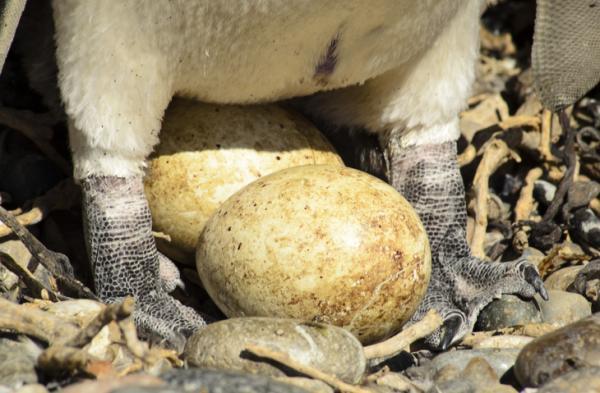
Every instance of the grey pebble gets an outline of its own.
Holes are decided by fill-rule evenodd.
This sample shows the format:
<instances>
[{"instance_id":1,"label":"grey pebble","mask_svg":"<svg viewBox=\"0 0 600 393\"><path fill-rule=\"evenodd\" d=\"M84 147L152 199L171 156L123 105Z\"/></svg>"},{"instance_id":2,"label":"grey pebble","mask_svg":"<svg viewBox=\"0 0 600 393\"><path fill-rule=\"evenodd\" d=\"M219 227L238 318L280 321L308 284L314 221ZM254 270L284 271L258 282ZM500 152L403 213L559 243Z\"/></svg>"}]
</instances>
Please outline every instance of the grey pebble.
<instances>
[{"instance_id":1,"label":"grey pebble","mask_svg":"<svg viewBox=\"0 0 600 393\"><path fill-rule=\"evenodd\" d=\"M581 207L587 207L591 200L597 197L600 192L600 184L594 181L577 181L572 184L569 188L567 196L567 203L569 209L573 209Z\"/></svg>"},{"instance_id":2,"label":"grey pebble","mask_svg":"<svg viewBox=\"0 0 600 393\"><path fill-rule=\"evenodd\" d=\"M536 393L595 393L600 392L600 368L595 367L591 367L572 371L561 376L542 386Z\"/></svg>"},{"instance_id":3,"label":"grey pebble","mask_svg":"<svg viewBox=\"0 0 600 393\"><path fill-rule=\"evenodd\" d=\"M38 355L43 351L38 345L26 336L0 336L0 386L3 386L15 389L24 385L37 383L38 379L35 367Z\"/></svg>"},{"instance_id":4,"label":"grey pebble","mask_svg":"<svg viewBox=\"0 0 600 393\"><path fill-rule=\"evenodd\" d=\"M582 269L579 272L573 283L573 289L577 292L586 297L592 304L592 312L600 312L600 259L596 259L591 261Z\"/></svg>"},{"instance_id":5,"label":"grey pebble","mask_svg":"<svg viewBox=\"0 0 600 393\"><path fill-rule=\"evenodd\" d=\"M211 324L193 334L187 342L184 352L184 358L192 367L233 370L276 376L285 376L284 372L272 363L246 352L245 348L250 344L259 345L275 351L284 353L300 363L312 366L337 377L349 383L356 383L362 378L366 365L363 348L359 341L349 332L341 328L326 324L308 323L290 319L249 317L250 318L233 318Z\"/></svg>"},{"instance_id":6,"label":"grey pebble","mask_svg":"<svg viewBox=\"0 0 600 393\"><path fill-rule=\"evenodd\" d=\"M261 375L246 374L230 371L219 370L193 369L173 369L161 375L161 379L165 380L170 387L179 389L186 392L192 391L196 392L205 390L211 393L305 393L309 391L294 385L276 381L269 377Z\"/></svg>"},{"instance_id":7,"label":"grey pebble","mask_svg":"<svg viewBox=\"0 0 600 393\"><path fill-rule=\"evenodd\" d=\"M547 290L559 290L566 291L571 287L575 280L579 272L583 269L583 264L578 266L570 266L562 268L554 272L547 277L544 282L544 285Z\"/></svg>"},{"instance_id":8,"label":"grey pebble","mask_svg":"<svg viewBox=\"0 0 600 393\"><path fill-rule=\"evenodd\" d=\"M454 379L456 375L462 372L474 358L481 358L487 362L498 377L502 378L507 371L513 366L519 353L519 349L505 349L483 348L485 349L455 350L442 353L436 356L433 360L418 367L412 367L406 370L405 374L411 379L424 382L433 380L437 377L441 381ZM455 369L443 378L438 373L449 365ZM446 372L450 369L446 369Z\"/></svg>"},{"instance_id":9,"label":"grey pebble","mask_svg":"<svg viewBox=\"0 0 600 393\"><path fill-rule=\"evenodd\" d=\"M475 326L475 330L483 331L494 330L519 325L542 322L542 317L539 309L535 302L530 300L525 300L513 295L503 295L500 299L496 299L486 306L480 313Z\"/></svg>"},{"instance_id":10,"label":"grey pebble","mask_svg":"<svg viewBox=\"0 0 600 393\"><path fill-rule=\"evenodd\" d=\"M587 318L573 323L535 339L524 347L519 354L514 367L515 374L520 384L525 387L537 387L551 380L572 370L587 367L600 367L600 314L595 314Z\"/></svg>"},{"instance_id":11,"label":"grey pebble","mask_svg":"<svg viewBox=\"0 0 600 393\"><path fill-rule=\"evenodd\" d=\"M539 303L542 313L543 321L549 323L554 323L563 326L589 316L592 314L590 303L582 296L578 294L564 291L552 290L548 290L549 300L545 301L540 298Z\"/></svg>"},{"instance_id":12,"label":"grey pebble","mask_svg":"<svg viewBox=\"0 0 600 393\"><path fill-rule=\"evenodd\" d=\"M544 180L536 180L534 183L534 195L535 199L543 205L548 206L554 198L557 188L554 184Z\"/></svg>"},{"instance_id":13,"label":"grey pebble","mask_svg":"<svg viewBox=\"0 0 600 393\"><path fill-rule=\"evenodd\" d=\"M487 361L480 357L473 357L461 373L448 380L436 380L436 384L428 391L432 393L443 392L466 393L513 393L517 391L509 386L500 384L498 375Z\"/></svg>"}]
</instances>

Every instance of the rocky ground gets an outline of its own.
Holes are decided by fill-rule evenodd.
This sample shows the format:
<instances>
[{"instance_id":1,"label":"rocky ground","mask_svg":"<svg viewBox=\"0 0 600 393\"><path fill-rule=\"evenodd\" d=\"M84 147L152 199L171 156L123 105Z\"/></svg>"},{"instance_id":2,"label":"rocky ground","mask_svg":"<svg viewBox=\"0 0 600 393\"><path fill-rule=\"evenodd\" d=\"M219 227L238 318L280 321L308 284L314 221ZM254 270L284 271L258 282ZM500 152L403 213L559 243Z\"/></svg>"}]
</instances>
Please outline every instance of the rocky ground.
<instances>
[{"instance_id":1,"label":"rocky ground","mask_svg":"<svg viewBox=\"0 0 600 393\"><path fill-rule=\"evenodd\" d=\"M240 328L224 322L189 343L182 358L174 352L139 340L130 318L132 302L106 306L94 300L86 285L90 282L82 236L79 191L69 180L70 169L65 126L60 114L49 113L28 84L18 55L10 55L0 82L0 221L10 225L0 225L0 392L92 391L103 392L172 392L195 391L234 392L496 392L600 392L600 199L600 90L596 89L568 110L568 127L561 127L557 116L543 109L532 90L529 66L534 14L534 1L517 0L500 2L482 16L482 46L478 78L468 109L461 116L460 162L468 192L469 221L468 236L474 254L495 261L526 258L539 267L551 300L526 301L514 296L505 296L483 309L474 331L458 346L443 353L432 353L410 345L420 332L407 332L396 345L407 350L383 361L338 329L327 327L329 339L318 345L320 356L310 359L308 367L293 357L299 343L296 326L272 321L269 351L252 345L251 339L266 329L251 322ZM69 278L68 267L58 255L46 249L67 255L78 279ZM207 357L205 342L220 342L216 352ZM307 335L319 336L314 327L303 325ZM198 291L193 280L187 283L190 293ZM229 371L213 371L200 367L208 365ZM184 369L184 360L194 368ZM421 333L432 326L423 324Z\"/></svg>"}]
</instances>

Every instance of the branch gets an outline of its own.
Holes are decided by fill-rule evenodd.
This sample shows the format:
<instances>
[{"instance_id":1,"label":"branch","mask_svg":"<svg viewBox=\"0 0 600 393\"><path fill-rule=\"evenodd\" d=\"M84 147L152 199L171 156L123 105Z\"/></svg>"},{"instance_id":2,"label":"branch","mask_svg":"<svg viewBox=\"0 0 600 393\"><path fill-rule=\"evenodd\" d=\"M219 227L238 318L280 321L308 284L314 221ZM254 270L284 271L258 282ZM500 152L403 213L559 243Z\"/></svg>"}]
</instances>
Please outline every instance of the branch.
<instances>
[{"instance_id":1,"label":"branch","mask_svg":"<svg viewBox=\"0 0 600 393\"><path fill-rule=\"evenodd\" d=\"M286 354L256 345L250 344L244 349L257 356L273 360L289 368L297 371L308 376L322 381L342 392L355 393L372 393L371 391L358 386L345 383L336 377L310 366L303 365L290 357Z\"/></svg>"}]
</instances>

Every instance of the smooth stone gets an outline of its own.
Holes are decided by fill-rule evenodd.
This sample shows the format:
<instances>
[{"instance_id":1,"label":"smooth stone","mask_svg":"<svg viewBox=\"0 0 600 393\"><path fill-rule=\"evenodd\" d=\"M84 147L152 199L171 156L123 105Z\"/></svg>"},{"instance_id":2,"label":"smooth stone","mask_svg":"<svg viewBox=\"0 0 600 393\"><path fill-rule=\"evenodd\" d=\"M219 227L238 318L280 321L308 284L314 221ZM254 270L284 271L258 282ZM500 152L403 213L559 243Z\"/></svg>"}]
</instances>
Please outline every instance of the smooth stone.
<instances>
[{"instance_id":1,"label":"smooth stone","mask_svg":"<svg viewBox=\"0 0 600 393\"><path fill-rule=\"evenodd\" d=\"M475 326L475 330L484 331L495 330L511 326L542 322L541 313L534 301L526 301L514 295L503 295L500 299L496 299L486 306L480 313Z\"/></svg>"},{"instance_id":2,"label":"smooth stone","mask_svg":"<svg viewBox=\"0 0 600 393\"><path fill-rule=\"evenodd\" d=\"M170 387L182 389L186 391L201 392L205 391L209 392L230 393L306 393L310 391L291 384L277 381L269 377L263 375L247 374L230 371L220 370L192 369L174 369L160 376ZM128 393L134 393L134 391L127 390ZM119 391L119 393L125 393L125 391Z\"/></svg>"},{"instance_id":3,"label":"smooth stone","mask_svg":"<svg viewBox=\"0 0 600 393\"><path fill-rule=\"evenodd\" d=\"M22 387L14 391L14 393L48 393L48 391L44 385L38 384L30 384Z\"/></svg>"},{"instance_id":4,"label":"smooth stone","mask_svg":"<svg viewBox=\"0 0 600 393\"><path fill-rule=\"evenodd\" d=\"M557 189L556 185L544 180L536 180L534 183L534 192L533 194L536 200L540 202L542 205L547 206L551 203L554 198Z\"/></svg>"},{"instance_id":5,"label":"smooth stone","mask_svg":"<svg viewBox=\"0 0 600 393\"><path fill-rule=\"evenodd\" d=\"M566 291L574 282L579 272L585 266L580 265L578 266L569 266L558 270L554 272L549 276L548 276L544 282L544 285L547 290L557 290Z\"/></svg>"},{"instance_id":6,"label":"smooth stone","mask_svg":"<svg viewBox=\"0 0 600 393\"><path fill-rule=\"evenodd\" d=\"M597 197L600 193L600 184L594 181L579 181L574 183L568 188L567 203L570 209L574 209L580 207L587 207L591 200Z\"/></svg>"},{"instance_id":7,"label":"smooth stone","mask_svg":"<svg viewBox=\"0 0 600 393\"><path fill-rule=\"evenodd\" d=\"M312 393L334 393L334 389L325 383L319 380L309 378L301 377L279 377L274 379L283 383L292 385L297 386L308 391Z\"/></svg>"},{"instance_id":8,"label":"smooth stone","mask_svg":"<svg viewBox=\"0 0 600 393\"><path fill-rule=\"evenodd\" d=\"M553 290L548 290L549 300L545 301L538 298L544 322L557 324L563 326L589 316L592 314L590 303L582 296L578 294L569 292Z\"/></svg>"},{"instance_id":9,"label":"smooth stone","mask_svg":"<svg viewBox=\"0 0 600 393\"><path fill-rule=\"evenodd\" d=\"M573 284L574 290L587 298L592 304L592 312L600 312L600 259L596 259L589 262L578 274Z\"/></svg>"},{"instance_id":10,"label":"smooth stone","mask_svg":"<svg viewBox=\"0 0 600 393\"><path fill-rule=\"evenodd\" d=\"M0 336L0 385L15 389L24 385L37 383L38 379L35 367L37 362L38 357L42 351L41 347L26 336L17 336L11 335L10 338L7 336Z\"/></svg>"},{"instance_id":11,"label":"smooth stone","mask_svg":"<svg viewBox=\"0 0 600 393\"><path fill-rule=\"evenodd\" d=\"M515 374L520 384L525 387L536 387L572 370L587 367L600 367L600 314L595 314L587 318L573 323L538 338L525 346L519 354L514 367Z\"/></svg>"},{"instance_id":12,"label":"smooth stone","mask_svg":"<svg viewBox=\"0 0 600 393\"><path fill-rule=\"evenodd\" d=\"M517 391L509 386L500 384L498 375L489 363L484 359L480 357L472 358L462 372L453 379L444 381L429 389L430 393L445 392L468 393L513 393Z\"/></svg>"},{"instance_id":13,"label":"smooth stone","mask_svg":"<svg viewBox=\"0 0 600 393\"><path fill-rule=\"evenodd\" d=\"M59 391L62 393L85 393L89 392L98 393L111 393L119 391L127 391L128 386L129 387L140 390L134 390L139 392L152 391L151 388L158 386L165 385L164 381L157 377L145 374L132 374L119 378L107 378L96 380L86 380L68 386Z\"/></svg>"},{"instance_id":14,"label":"smooth stone","mask_svg":"<svg viewBox=\"0 0 600 393\"><path fill-rule=\"evenodd\" d=\"M496 336L492 336L482 340L475 344L472 348L511 348L520 349L534 339L532 337L515 335L498 335Z\"/></svg>"},{"instance_id":15,"label":"smooth stone","mask_svg":"<svg viewBox=\"0 0 600 393\"><path fill-rule=\"evenodd\" d=\"M570 222L569 231L575 239L585 247L600 248L600 219L592 209L587 208L576 210Z\"/></svg>"},{"instance_id":16,"label":"smooth stone","mask_svg":"<svg viewBox=\"0 0 600 393\"><path fill-rule=\"evenodd\" d=\"M501 349L483 348L485 349L455 350L442 353L438 355L430 362L422 366L409 368L406 373L409 378L414 378L418 380L432 380L437 373L445 367L450 365L462 372L473 358L482 358L489 364L497 375L501 377L513 366L519 353L519 349Z\"/></svg>"},{"instance_id":17,"label":"smooth stone","mask_svg":"<svg viewBox=\"0 0 600 393\"><path fill-rule=\"evenodd\" d=\"M561 376L542 386L536 393L595 393L600 392L600 368L592 367L572 371Z\"/></svg>"},{"instance_id":18,"label":"smooth stone","mask_svg":"<svg viewBox=\"0 0 600 393\"><path fill-rule=\"evenodd\" d=\"M305 365L309 365L327 373L332 374L349 383L359 382L364 373L366 365L362 344L347 330L330 325L304 322L288 319L260 317L249 317L247 318L233 318L211 324L193 334L188 340L183 355L189 365L203 368L235 370L263 374L277 377L286 375L282 370L268 362L262 361L244 351L249 344L253 344L286 354L295 360Z\"/></svg>"},{"instance_id":19,"label":"smooth stone","mask_svg":"<svg viewBox=\"0 0 600 393\"><path fill-rule=\"evenodd\" d=\"M43 309L48 312L62 318L67 319L81 327L85 326L93 319L107 306L102 303L87 299L76 299L74 300L68 300L46 304Z\"/></svg>"}]
</instances>

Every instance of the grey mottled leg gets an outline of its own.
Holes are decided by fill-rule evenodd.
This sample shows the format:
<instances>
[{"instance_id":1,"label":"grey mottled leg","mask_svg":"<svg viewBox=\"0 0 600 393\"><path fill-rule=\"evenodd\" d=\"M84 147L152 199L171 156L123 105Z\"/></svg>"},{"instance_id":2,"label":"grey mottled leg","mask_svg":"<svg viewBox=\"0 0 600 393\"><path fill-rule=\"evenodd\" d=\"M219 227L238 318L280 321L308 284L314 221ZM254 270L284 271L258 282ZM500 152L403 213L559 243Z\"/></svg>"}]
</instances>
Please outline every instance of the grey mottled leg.
<instances>
[{"instance_id":1,"label":"grey mottled leg","mask_svg":"<svg viewBox=\"0 0 600 393\"><path fill-rule=\"evenodd\" d=\"M427 294L413 318L413 322L419 319L432 307L444 317L444 326L425 340L431 347L444 349L471 331L480 310L494 298L504 293L516 293L530 298L538 291L545 297L545 290L535 267L524 261L496 263L487 263L471 256L470 249L466 241L466 212L464 188L456 159L456 142L401 148L392 137L385 147L390 182L415 208L427 230L432 252L432 275Z\"/></svg>"},{"instance_id":2,"label":"grey mottled leg","mask_svg":"<svg viewBox=\"0 0 600 393\"><path fill-rule=\"evenodd\" d=\"M205 324L201 317L192 309L183 305L168 295L159 278L160 271L159 264L160 255L157 251L151 231L151 216L143 190L143 186L141 177L128 178L91 176L82 181L84 209L84 222L89 254L93 271L95 288L99 297L108 302L112 302L129 295L135 296L136 302L135 321L141 334L154 340L161 340L178 349L182 349L186 336Z\"/></svg>"}]
</instances>

